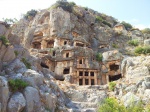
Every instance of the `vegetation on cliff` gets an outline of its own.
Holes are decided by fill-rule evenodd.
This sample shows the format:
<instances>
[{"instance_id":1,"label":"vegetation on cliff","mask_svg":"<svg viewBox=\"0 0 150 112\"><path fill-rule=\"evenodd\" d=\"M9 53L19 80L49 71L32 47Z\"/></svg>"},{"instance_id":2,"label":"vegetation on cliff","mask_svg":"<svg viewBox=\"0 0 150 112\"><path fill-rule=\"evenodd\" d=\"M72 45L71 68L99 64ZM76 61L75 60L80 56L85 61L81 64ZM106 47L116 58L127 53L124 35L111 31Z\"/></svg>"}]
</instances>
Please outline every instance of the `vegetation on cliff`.
<instances>
[{"instance_id":1,"label":"vegetation on cliff","mask_svg":"<svg viewBox=\"0 0 150 112\"><path fill-rule=\"evenodd\" d=\"M136 104L135 103L131 101L131 105L129 107L125 107L122 103L117 101L117 99L113 98L107 98L105 99L103 104L99 106L98 112L150 112L150 110L149 106L145 107L144 108L144 103L142 102L140 102Z\"/></svg>"}]
</instances>

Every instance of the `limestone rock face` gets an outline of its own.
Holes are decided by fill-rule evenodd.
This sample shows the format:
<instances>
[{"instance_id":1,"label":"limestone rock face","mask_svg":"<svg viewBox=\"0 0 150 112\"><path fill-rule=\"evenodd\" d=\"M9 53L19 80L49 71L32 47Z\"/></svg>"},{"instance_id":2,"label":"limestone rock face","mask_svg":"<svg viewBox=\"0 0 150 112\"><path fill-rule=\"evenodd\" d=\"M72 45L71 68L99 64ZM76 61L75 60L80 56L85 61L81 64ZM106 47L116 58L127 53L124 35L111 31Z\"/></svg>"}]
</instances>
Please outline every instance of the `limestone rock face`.
<instances>
[{"instance_id":1,"label":"limestone rock face","mask_svg":"<svg viewBox=\"0 0 150 112\"><path fill-rule=\"evenodd\" d=\"M33 70L29 69L22 75L26 77L28 77L27 80L26 80L27 82L29 81L30 82L30 84L34 84L32 86L36 86L36 85L39 86L43 84L44 76L42 74L39 74L39 73ZM30 78L28 79L28 78ZM29 80L29 79L31 79Z\"/></svg>"},{"instance_id":2,"label":"limestone rock face","mask_svg":"<svg viewBox=\"0 0 150 112\"><path fill-rule=\"evenodd\" d=\"M120 53L116 50L112 51L105 52L101 55L103 55L103 61L109 61L118 60L122 59L122 54Z\"/></svg>"},{"instance_id":3,"label":"limestone rock face","mask_svg":"<svg viewBox=\"0 0 150 112\"><path fill-rule=\"evenodd\" d=\"M132 32L131 30L132 38L133 40L137 40L141 43L143 43L144 37L144 36L140 30L133 30Z\"/></svg>"},{"instance_id":4,"label":"limestone rock face","mask_svg":"<svg viewBox=\"0 0 150 112\"><path fill-rule=\"evenodd\" d=\"M22 63L19 59L15 59L10 65L9 64L5 70L8 75L19 73L22 73L23 74L27 69L23 62Z\"/></svg>"},{"instance_id":5,"label":"limestone rock face","mask_svg":"<svg viewBox=\"0 0 150 112\"><path fill-rule=\"evenodd\" d=\"M131 81L132 80L134 82L140 79L140 78L144 78L145 76L149 76L150 74L149 68L150 66L150 56L139 56L137 57L130 57L126 58L122 61L121 70L123 75L127 74L126 75L127 79Z\"/></svg>"},{"instance_id":6,"label":"limestone rock face","mask_svg":"<svg viewBox=\"0 0 150 112\"><path fill-rule=\"evenodd\" d=\"M26 108L25 106L26 112L41 112L41 103L39 94L38 90L32 87L26 87L24 91L24 95L26 100Z\"/></svg>"},{"instance_id":7,"label":"limestone rock face","mask_svg":"<svg viewBox=\"0 0 150 112\"><path fill-rule=\"evenodd\" d=\"M146 39L145 41L144 39L144 45L150 45L150 39Z\"/></svg>"},{"instance_id":8,"label":"limestone rock face","mask_svg":"<svg viewBox=\"0 0 150 112\"><path fill-rule=\"evenodd\" d=\"M0 42L0 47L1 45L0 49L1 53L0 56L0 60L3 62L8 62L12 61L15 57L14 50L13 46L7 46L3 45L1 41Z\"/></svg>"},{"instance_id":9,"label":"limestone rock face","mask_svg":"<svg viewBox=\"0 0 150 112\"><path fill-rule=\"evenodd\" d=\"M0 111L2 112L6 112L7 103L9 98L9 92L8 83L5 77L0 76L0 100L1 110Z\"/></svg>"},{"instance_id":10,"label":"limestone rock face","mask_svg":"<svg viewBox=\"0 0 150 112\"><path fill-rule=\"evenodd\" d=\"M16 92L18 93L13 94L11 98L10 99L10 100L8 104L8 112L21 112L24 108L26 104L26 101L22 93Z\"/></svg>"},{"instance_id":11,"label":"limestone rock face","mask_svg":"<svg viewBox=\"0 0 150 112\"><path fill-rule=\"evenodd\" d=\"M132 93L130 92L127 93L127 94L122 97L122 99L124 103L125 106L127 107L131 105L132 103L137 104L140 100L140 98Z\"/></svg>"},{"instance_id":12,"label":"limestone rock face","mask_svg":"<svg viewBox=\"0 0 150 112\"><path fill-rule=\"evenodd\" d=\"M55 9L50 12L50 25L51 23L50 31L50 35L52 36L56 36L61 37L59 36L64 36L64 34L70 32L73 26L71 23L70 16L69 12L67 12L60 8L56 9Z\"/></svg>"},{"instance_id":13,"label":"limestone rock face","mask_svg":"<svg viewBox=\"0 0 150 112\"><path fill-rule=\"evenodd\" d=\"M49 109L53 112L55 112L56 107L57 97L53 94L45 93L42 98L45 102L46 109L47 108Z\"/></svg>"},{"instance_id":14,"label":"limestone rock face","mask_svg":"<svg viewBox=\"0 0 150 112\"><path fill-rule=\"evenodd\" d=\"M7 28L2 24L0 24L0 36L5 35L5 34L7 30Z\"/></svg>"}]
</instances>

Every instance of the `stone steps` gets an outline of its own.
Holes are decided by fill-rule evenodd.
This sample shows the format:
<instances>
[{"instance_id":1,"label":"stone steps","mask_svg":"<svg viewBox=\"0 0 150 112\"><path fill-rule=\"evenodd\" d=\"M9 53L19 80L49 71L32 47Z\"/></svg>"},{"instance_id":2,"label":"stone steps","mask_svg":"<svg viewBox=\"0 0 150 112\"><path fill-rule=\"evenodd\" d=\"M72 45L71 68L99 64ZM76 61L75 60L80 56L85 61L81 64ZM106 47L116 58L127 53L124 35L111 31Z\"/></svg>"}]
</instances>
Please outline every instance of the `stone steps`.
<instances>
[{"instance_id":1,"label":"stone steps","mask_svg":"<svg viewBox=\"0 0 150 112\"><path fill-rule=\"evenodd\" d=\"M94 108L87 108L85 109L70 109L67 111L72 112L96 112L96 109Z\"/></svg>"}]
</instances>

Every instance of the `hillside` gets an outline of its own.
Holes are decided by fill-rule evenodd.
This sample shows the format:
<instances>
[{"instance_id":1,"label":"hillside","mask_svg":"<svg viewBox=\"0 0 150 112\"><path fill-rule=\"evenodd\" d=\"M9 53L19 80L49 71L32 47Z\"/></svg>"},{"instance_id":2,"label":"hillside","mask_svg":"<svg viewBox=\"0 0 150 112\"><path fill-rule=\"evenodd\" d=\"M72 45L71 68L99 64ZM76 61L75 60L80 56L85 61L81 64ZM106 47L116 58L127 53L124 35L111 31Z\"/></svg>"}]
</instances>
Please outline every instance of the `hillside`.
<instances>
[{"instance_id":1,"label":"hillside","mask_svg":"<svg viewBox=\"0 0 150 112\"><path fill-rule=\"evenodd\" d=\"M99 105L101 105L106 98L110 97L114 97L119 101L123 102L127 108L130 104L131 97L135 103L142 101L145 103L143 105L149 104L150 80L149 82L150 74L150 34L143 32L136 28L134 28L129 24L125 22L120 23L115 18L98 12L88 8L76 5L74 2L69 2L62 0L63 1L58 1L48 9L44 9L39 11L33 10L27 12L22 19L12 25L5 22L0 22L0 99L0 112L97 112ZM114 82L114 87L110 90L111 83Z\"/></svg>"}]
</instances>

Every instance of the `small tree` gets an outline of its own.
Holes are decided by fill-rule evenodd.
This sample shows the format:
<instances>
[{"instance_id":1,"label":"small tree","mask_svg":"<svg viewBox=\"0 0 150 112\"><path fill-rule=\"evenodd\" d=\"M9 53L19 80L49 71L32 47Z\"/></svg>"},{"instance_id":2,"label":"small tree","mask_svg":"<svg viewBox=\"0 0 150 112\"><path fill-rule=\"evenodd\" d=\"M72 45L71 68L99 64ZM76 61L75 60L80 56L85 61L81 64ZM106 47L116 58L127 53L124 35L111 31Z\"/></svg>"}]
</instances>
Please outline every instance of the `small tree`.
<instances>
[{"instance_id":1,"label":"small tree","mask_svg":"<svg viewBox=\"0 0 150 112\"><path fill-rule=\"evenodd\" d=\"M19 21L15 18L14 19L8 18L3 18L3 21L9 25L13 24L17 22Z\"/></svg>"},{"instance_id":2,"label":"small tree","mask_svg":"<svg viewBox=\"0 0 150 112\"><path fill-rule=\"evenodd\" d=\"M31 9L33 10L28 11L24 16L25 19L29 19L30 15L32 17L35 17L36 13L37 15L37 10Z\"/></svg>"}]
</instances>

